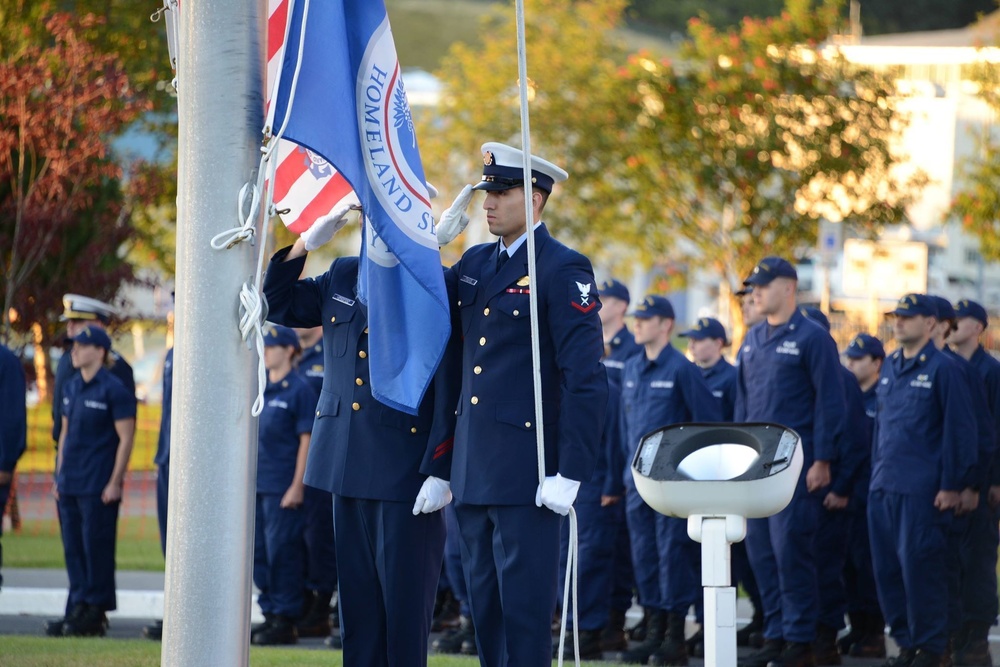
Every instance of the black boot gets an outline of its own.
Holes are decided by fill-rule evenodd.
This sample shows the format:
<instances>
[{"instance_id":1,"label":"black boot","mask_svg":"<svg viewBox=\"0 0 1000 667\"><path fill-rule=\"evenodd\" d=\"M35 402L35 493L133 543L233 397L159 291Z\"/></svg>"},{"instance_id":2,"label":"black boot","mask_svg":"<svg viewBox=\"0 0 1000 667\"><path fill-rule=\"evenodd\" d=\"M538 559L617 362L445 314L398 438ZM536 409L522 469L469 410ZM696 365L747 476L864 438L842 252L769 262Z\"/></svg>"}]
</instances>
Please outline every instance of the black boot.
<instances>
[{"instance_id":1,"label":"black boot","mask_svg":"<svg viewBox=\"0 0 1000 667\"><path fill-rule=\"evenodd\" d=\"M84 605L83 611L78 615L68 618L62 628L63 636L105 636L107 625L107 620L103 611L96 607L89 605Z\"/></svg>"},{"instance_id":2,"label":"black boot","mask_svg":"<svg viewBox=\"0 0 1000 667\"><path fill-rule=\"evenodd\" d=\"M644 608L643 611L643 615L638 624L632 628L627 632L628 638L633 641L641 642L645 640L649 622L652 611Z\"/></svg>"},{"instance_id":3,"label":"black boot","mask_svg":"<svg viewBox=\"0 0 1000 667\"><path fill-rule=\"evenodd\" d=\"M255 633L251 637L251 643L255 645L285 645L297 643L298 637L294 621L289 617L281 615L275 615L271 624Z\"/></svg>"},{"instance_id":4,"label":"black boot","mask_svg":"<svg viewBox=\"0 0 1000 667\"><path fill-rule=\"evenodd\" d=\"M666 635L667 623L667 612L659 610L650 610L648 617L648 623L645 635L645 640L633 648L619 653L618 661L628 664L647 664L651 656L663 643Z\"/></svg>"},{"instance_id":5,"label":"black boot","mask_svg":"<svg viewBox=\"0 0 1000 667\"><path fill-rule=\"evenodd\" d=\"M156 620L142 629L142 637L156 641L162 640L163 620Z\"/></svg>"},{"instance_id":6,"label":"black boot","mask_svg":"<svg viewBox=\"0 0 1000 667\"><path fill-rule=\"evenodd\" d=\"M885 621L880 611L862 615L862 636L850 646L849 655L853 657L870 658L882 658L886 657L885 632Z\"/></svg>"},{"instance_id":7,"label":"black boot","mask_svg":"<svg viewBox=\"0 0 1000 667\"><path fill-rule=\"evenodd\" d=\"M816 667L816 663L812 645L812 643L798 642L786 642L785 647L780 657L769 662L767 667Z\"/></svg>"},{"instance_id":8,"label":"black boot","mask_svg":"<svg viewBox=\"0 0 1000 667\"><path fill-rule=\"evenodd\" d=\"M992 660L989 648L988 636L990 625L983 623L966 623L964 630L964 643L959 647L955 647L952 657L954 665L961 667L992 667Z\"/></svg>"},{"instance_id":9,"label":"black boot","mask_svg":"<svg viewBox=\"0 0 1000 667\"><path fill-rule=\"evenodd\" d=\"M627 649L628 645L628 640L624 629L625 619L625 611L612 609L609 613L609 622L602 632L601 637L601 651L619 651Z\"/></svg>"},{"instance_id":10,"label":"black boot","mask_svg":"<svg viewBox=\"0 0 1000 667\"><path fill-rule=\"evenodd\" d=\"M743 659L738 661L738 667L766 667L770 662L780 658L785 647L785 642L781 639L765 639L762 646L757 650L749 654Z\"/></svg>"},{"instance_id":11,"label":"black boot","mask_svg":"<svg viewBox=\"0 0 1000 667\"><path fill-rule=\"evenodd\" d=\"M601 646L601 629L593 630L580 630L579 638L580 660L599 660L603 658L603 652ZM575 658L575 654L574 641L572 632L568 632L564 642L563 657L571 660ZM559 643L557 639L553 646L553 658L558 658Z\"/></svg>"},{"instance_id":12,"label":"black boot","mask_svg":"<svg viewBox=\"0 0 1000 667\"><path fill-rule=\"evenodd\" d=\"M752 646L756 648L762 648L764 641L763 636L764 618L763 611L755 608L751 621L745 626L739 629L736 634L737 638L737 646Z\"/></svg>"},{"instance_id":13,"label":"black boot","mask_svg":"<svg viewBox=\"0 0 1000 667\"><path fill-rule=\"evenodd\" d=\"M470 639L474 646L475 638L475 633L473 625L470 618L462 616L457 627L447 631L440 637L434 640L431 647L438 653L453 654L457 654L461 652L463 643Z\"/></svg>"},{"instance_id":14,"label":"black boot","mask_svg":"<svg viewBox=\"0 0 1000 667\"><path fill-rule=\"evenodd\" d=\"M432 621L431 632L437 633L447 629L457 627L460 621L460 603L454 596L451 589L446 589L443 593L438 596L438 601L435 608L435 614Z\"/></svg>"},{"instance_id":15,"label":"black boot","mask_svg":"<svg viewBox=\"0 0 1000 667\"><path fill-rule=\"evenodd\" d=\"M273 624L276 615L269 613L264 613L264 622L251 626L251 636L269 627Z\"/></svg>"},{"instance_id":16,"label":"black boot","mask_svg":"<svg viewBox=\"0 0 1000 667\"><path fill-rule=\"evenodd\" d=\"M911 667L916 655L916 651L912 649L900 649L898 655L887 658L881 665L880 667Z\"/></svg>"},{"instance_id":17,"label":"black boot","mask_svg":"<svg viewBox=\"0 0 1000 667\"><path fill-rule=\"evenodd\" d=\"M834 628L818 623L816 639L813 648L816 666L835 666L841 664L841 657L837 645L837 635L838 631Z\"/></svg>"},{"instance_id":18,"label":"black boot","mask_svg":"<svg viewBox=\"0 0 1000 667\"><path fill-rule=\"evenodd\" d=\"M310 591L306 599L305 612L296 623L296 630L299 637L328 637L331 632L331 611L330 602L332 598L332 592L316 591Z\"/></svg>"},{"instance_id":19,"label":"black boot","mask_svg":"<svg viewBox=\"0 0 1000 667\"><path fill-rule=\"evenodd\" d=\"M705 637L704 628L702 626L690 637L686 639L686 643L688 655L692 657L703 658L704 656L704 649Z\"/></svg>"},{"instance_id":20,"label":"black boot","mask_svg":"<svg viewBox=\"0 0 1000 667\"><path fill-rule=\"evenodd\" d=\"M848 612L848 619L850 628L849 632L837 641L837 648L842 655L848 655L852 646L859 641L868 631L868 615L860 612Z\"/></svg>"},{"instance_id":21,"label":"black boot","mask_svg":"<svg viewBox=\"0 0 1000 667\"><path fill-rule=\"evenodd\" d=\"M667 619L667 630L664 641L650 656L647 664L659 666L677 666L682 667L688 665L688 653L685 638L685 628L686 616L682 613L669 613Z\"/></svg>"},{"instance_id":22,"label":"black boot","mask_svg":"<svg viewBox=\"0 0 1000 667\"><path fill-rule=\"evenodd\" d=\"M918 649L910 663L910 667L941 667L942 661L942 655L930 653L922 649Z\"/></svg>"}]
</instances>

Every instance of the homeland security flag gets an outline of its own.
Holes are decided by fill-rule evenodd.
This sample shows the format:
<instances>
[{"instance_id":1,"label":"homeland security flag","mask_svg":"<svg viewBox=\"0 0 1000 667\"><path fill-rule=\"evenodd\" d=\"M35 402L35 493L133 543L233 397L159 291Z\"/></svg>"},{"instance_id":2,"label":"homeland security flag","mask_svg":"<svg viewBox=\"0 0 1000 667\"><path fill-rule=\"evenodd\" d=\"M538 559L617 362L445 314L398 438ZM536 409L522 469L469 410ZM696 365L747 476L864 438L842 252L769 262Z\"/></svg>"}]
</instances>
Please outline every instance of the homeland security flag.
<instances>
[{"instance_id":1,"label":"homeland security flag","mask_svg":"<svg viewBox=\"0 0 1000 667\"><path fill-rule=\"evenodd\" d=\"M368 305L371 388L374 397L388 406L415 414L443 352L450 333L450 320L439 250L415 134L386 11L382 0L296 0L293 6L275 110L274 128L288 116L284 137L324 157L345 177L360 199L367 222L362 244L358 296ZM290 99L303 22L305 27L294 99Z\"/></svg>"}]
</instances>

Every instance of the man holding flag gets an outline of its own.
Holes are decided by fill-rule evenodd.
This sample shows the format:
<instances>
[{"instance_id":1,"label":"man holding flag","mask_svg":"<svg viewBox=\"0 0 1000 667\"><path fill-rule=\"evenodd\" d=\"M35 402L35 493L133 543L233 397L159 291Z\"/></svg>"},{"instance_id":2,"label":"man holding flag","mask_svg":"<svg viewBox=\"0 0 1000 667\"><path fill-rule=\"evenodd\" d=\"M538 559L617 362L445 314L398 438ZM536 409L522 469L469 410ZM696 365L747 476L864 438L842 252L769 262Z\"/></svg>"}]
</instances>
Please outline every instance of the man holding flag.
<instances>
[{"instance_id":1,"label":"man holding flag","mask_svg":"<svg viewBox=\"0 0 1000 667\"><path fill-rule=\"evenodd\" d=\"M603 340L596 283L589 259L551 238L540 217L555 182L566 180L568 173L548 161L531 156L532 186L529 192L523 180L523 151L498 143L483 144L484 173L480 184L466 187L440 220L439 241L448 242L464 229L473 189L486 191L485 208L489 229L500 241L471 247L449 272L457 289L451 300L465 342L451 478L462 545L463 564L481 665L530 667L552 664L551 623L556 604L561 517L567 514L583 481L589 481L594 471L607 407L608 386L603 363ZM541 485L538 478L531 339L536 325L539 344L545 446L545 478ZM528 277L527 233L534 233L537 273ZM529 307L530 290L537 290L538 323L531 322ZM532 222L528 228L524 197L531 196Z\"/></svg>"}]
</instances>

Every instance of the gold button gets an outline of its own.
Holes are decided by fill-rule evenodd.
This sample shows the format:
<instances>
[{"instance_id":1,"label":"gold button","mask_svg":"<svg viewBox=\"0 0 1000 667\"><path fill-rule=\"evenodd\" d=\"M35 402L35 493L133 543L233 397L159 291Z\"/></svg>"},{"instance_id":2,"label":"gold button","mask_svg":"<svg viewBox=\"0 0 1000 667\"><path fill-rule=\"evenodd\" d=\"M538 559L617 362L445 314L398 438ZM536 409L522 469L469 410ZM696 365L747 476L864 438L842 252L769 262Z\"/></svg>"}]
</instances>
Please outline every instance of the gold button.
<instances>
[{"instance_id":1,"label":"gold button","mask_svg":"<svg viewBox=\"0 0 1000 667\"><path fill-rule=\"evenodd\" d=\"M353 410L355 411L359 411L361 407L359 403L358 402L354 402L352 405Z\"/></svg>"},{"instance_id":2,"label":"gold button","mask_svg":"<svg viewBox=\"0 0 1000 667\"><path fill-rule=\"evenodd\" d=\"M512 314L516 317L517 316L519 315L519 311L515 309Z\"/></svg>"},{"instance_id":3,"label":"gold button","mask_svg":"<svg viewBox=\"0 0 1000 667\"><path fill-rule=\"evenodd\" d=\"M480 346L485 346L486 342L487 342L485 337L481 337L479 342Z\"/></svg>"},{"instance_id":4,"label":"gold button","mask_svg":"<svg viewBox=\"0 0 1000 667\"><path fill-rule=\"evenodd\" d=\"M481 366L478 366L474 367L474 373L477 375L481 373L483 371L482 370Z\"/></svg>"},{"instance_id":5,"label":"gold button","mask_svg":"<svg viewBox=\"0 0 1000 667\"><path fill-rule=\"evenodd\" d=\"M474 405L478 404L479 400L478 397L474 396L472 397L471 398L471 403Z\"/></svg>"},{"instance_id":6,"label":"gold button","mask_svg":"<svg viewBox=\"0 0 1000 667\"><path fill-rule=\"evenodd\" d=\"M417 428L415 427L411 427L410 431L412 434L416 434L417 432Z\"/></svg>"},{"instance_id":7,"label":"gold button","mask_svg":"<svg viewBox=\"0 0 1000 667\"><path fill-rule=\"evenodd\" d=\"M369 333L369 330L367 326L364 330L364 333L367 334Z\"/></svg>"},{"instance_id":8,"label":"gold button","mask_svg":"<svg viewBox=\"0 0 1000 667\"><path fill-rule=\"evenodd\" d=\"M357 386L363 386L364 383L362 379L357 377L355 381Z\"/></svg>"},{"instance_id":9,"label":"gold button","mask_svg":"<svg viewBox=\"0 0 1000 667\"><path fill-rule=\"evenodd\" d=\"M362 358L362 359L367 357L367 353L363 350L359 351L359 357Z\"/></svg>"},{"instance_id":10,"label":"gold button","mask_svg":"<svg viewBox=\"0 0 1000 667\"><path fill-rule=\"evenodd\" d=\"M331 318L331 323L335 322L336 321L336 317L334 316L332 317Z\"/></svg>"},{"instance_id":11,"label":"gold button","mask_svg":"<svg viewBox=\"0 0 1000 667\"><path fill-rule=\"evenodd\" d=\"M484 316L488 316L490 314L490 310L488 307L484 309L484 313L483 311Z\"/></svg>"},{"instance_id":12,"label":"gold button","mask_svg":"<svg viewBox=\"0 0 1000 667\"><path fill-rule=\"evenodd\" d=\"M531 428L531 422L525 422L525 427L527 428Z\"/></svg>"}]
</instances>

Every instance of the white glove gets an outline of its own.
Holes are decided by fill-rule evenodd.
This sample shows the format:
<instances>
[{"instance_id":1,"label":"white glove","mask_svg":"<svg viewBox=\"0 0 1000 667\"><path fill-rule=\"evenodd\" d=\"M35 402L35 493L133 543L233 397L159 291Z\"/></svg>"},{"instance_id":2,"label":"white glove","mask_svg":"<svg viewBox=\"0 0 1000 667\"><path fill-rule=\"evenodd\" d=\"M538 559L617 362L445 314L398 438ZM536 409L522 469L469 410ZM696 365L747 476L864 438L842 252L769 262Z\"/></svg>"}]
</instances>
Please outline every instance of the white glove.
<instances>
[{"instance_id":1,"label":"white glove","mask_svg":"<svg viewBox=\"0 0 1000 667\"><path fill-rule=\"evenodd\" d=\"M560 515L567 515L577 496L581 483L564 477L557 473L555 476L547 476L539 486L536 492L536 507L545 506Z\"/></svg>"},{"instance_id":2,"label":"white glove","mask_svg":"<svg viewBox=\"0 0 1000 667\"><path fill-rule=\"evenodd\" d=\"M417 495L412 511L415 516L421 513L431 513L440 510L450 503L453 497L450 488L450 482L430 475L423 483Z\"/></svg>"},{"instance_id":3,"label":"white glove","mask_svg":"<svg viewBox=\"0 0 1000 667\"><path fill-rule=\"evenodd\" d=\"M335 234L347 224L349 212L353 209L358 209L357 205L345 205L335 210L331 214L316 221L311 227L301 234L307 251L313 251L330 241Z\"/></svg>"},{"instance_id":4,"label":"white glove","mask_svg":"<svg viewBox=\"0 0 1000 667\"><path fill-rule=\"evenodd\" d=\"M471 201L473 191L471 185L466 185L456 198L451 206L443 212L437 225L436 230L439 246L448 244L464 231L470 221L466 211Z\"/></svg>"}]
</instances>

